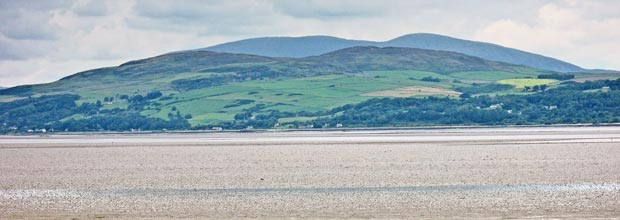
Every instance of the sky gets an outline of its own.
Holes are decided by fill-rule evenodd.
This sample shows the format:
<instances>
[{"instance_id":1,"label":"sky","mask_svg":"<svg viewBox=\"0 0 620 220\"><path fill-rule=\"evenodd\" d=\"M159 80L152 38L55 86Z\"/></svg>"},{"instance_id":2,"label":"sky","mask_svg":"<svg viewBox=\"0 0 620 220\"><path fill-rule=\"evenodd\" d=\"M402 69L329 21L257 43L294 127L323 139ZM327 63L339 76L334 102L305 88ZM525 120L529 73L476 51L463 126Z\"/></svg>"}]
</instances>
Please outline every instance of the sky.
<instances>
[{"instance_id":1,"label":"sky","mask_svg":"<svg viewBox=\"0 0 620 220\"><path fill-rule=\"evenodd\" d=\"M0 86L11 86L51 82L72 74L89 69L118 65L131 60L140 59L174 51L207 47L221 43L255 37L285 36L327 35L351 39L385 41L402 35L414 33L433 33L471 40L489 42L557 58L587 68L620 70L620 0L466 0L388 0L376 1L354 0L115 0L0 0Z\"/></svg>"}]
</instances>

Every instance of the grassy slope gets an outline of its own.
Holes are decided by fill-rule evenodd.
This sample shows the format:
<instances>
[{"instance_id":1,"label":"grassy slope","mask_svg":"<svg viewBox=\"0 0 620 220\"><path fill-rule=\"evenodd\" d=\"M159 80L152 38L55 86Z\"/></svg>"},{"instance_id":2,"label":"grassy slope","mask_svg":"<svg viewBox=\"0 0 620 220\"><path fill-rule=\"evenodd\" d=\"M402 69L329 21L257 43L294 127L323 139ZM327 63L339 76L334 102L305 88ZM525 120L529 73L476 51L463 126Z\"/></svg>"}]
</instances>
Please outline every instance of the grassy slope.
<instances>
[{"instance_id":1,"label":"grassy slope","mask_svg":"<svg viewBox=\"0 0 620 220\"><path fill-rule=\"evenodd\" d=\"M145 110L142 114L167 119L168 113L176 113L172 110L173 106L183 114L192 114L191 125L215 123L222 121L232 120L235 114L246 108L260 104L264 104L268 107L263 110L276 110L293 112L326 110L347 104L358 103L374 97L363 94L412 86L419 86L452 90L456 87L465 86L470 86L472 82L493 82L504 80L512 82L521 80L512 80L536 77L531 73L515 73L492 71L462 72L447 74L439 74L430 72L409 70L390 70L388 71L371 71L356 75L339 75L335 74L311 77L276 80L261 80L233 83L225 85L182 92L176 91L170 87L170 82L176 79L202 76L206 73L195 73L191 72L155 78L142 83L124 83L122 78L109 77L105 80L92 85L82 84L85 88L71 91L83 97L78 102L95 102L109 96L113 97L124 94L143 94L149 91L158 90L162 91L165 96L172 94L173 99L158 102L162 105L158 107L152 106L150 110ZM254 103L233 107L225 107L243 99L256 101ZM105 108L127 108L127 103L120 102L112 105L105 105ZM425 77L441 78L442 82L429 82L419 80ZM519 93L521 89L516 89L495 94ZM3 96L6 100L15 99L11 96ZM282 121L290 121L293 119L285 119ZM587 74L580 77L588 77Z\"/></svg>"},{"instance_id":2,"label":"grassy slope","mask_svg":"<svg viewBox=\"0 0 620 220\"><path fill-rule=\"evenodd\" d=\"M152 106L150 110L145 110L142 114L166 119L169 113L176 113L172 110L173 106L183 114L192 114L191 125L215 123L222 121L232 120L235 114L246 108L261 104L269 106L263 110L276 110L293 112L326 110L347 104L358 103L374 97L363 94L412 86L420 86L452 90L456 87L463 86L468 86L473 82L493 82L503 80L515 83L514 79L536 77L531 73L515 73L492 71L462 72L452 73L448 75L422 71L404 70L395 70L391 71L369 71L364 74L356 75L327 75L304 78L275 80L249 81L183 92L174 91L169 85L172 80L183 78L191 78L205 75L205 73L195 73L191 72L155 78L142 83L124 83L122 78L108 77L99 83L92 82L93 85L81 84L83 88L71 92L78 94L83 97L77 102L95 102L109 96L113 97L124 94L143 94L149 91L160 90L166 95L174 94L172 100L158 101L162 105L156 108ZM226 107L241 99L254 100L254 103L233 107ZM127 108L127 103L120 102L112 105L105 105L105 108ZM425 77L441 78L442 82L428 82L419 80ZM519 93L519 89L494 94ZM538 85L552 82L542 82L533 79ZM3 96L6 100L15 99L11 96ZM580 75L581 78L589 75Z\"/></svg>"},{"instance_id":3,"label":"grassy slope","mask_svg":"<svg viewBox=\"0 0 620 220\"><path fill-rule=\"evenodd\" d=\"M194 116L190 121L193 125L211 123L219 121L232 120L235 114L244 109L260 104L268 106L265 110L275 110L295 112L304 111L315 111L326 110L347 104L358 103L374 97L362 95L363 94L412 86L419 86L452 90L456 87L471 85L460 80L472 79L470 72L468 78L459 78L452 75L443 75L431 72L417 71L370 71L363 75L350 76L346 75L328 75L296 79L253 81L234 83L229 85L207 88L176 94L173 100L162 101L162 111L144 111L146 115L166 118L173 105L184 114L190 114ZM237 100L252 100L256 101L250 104L229 108L224 107L233 104ZM522 74L510 73L501 78L522 78L531 77L531 74ZM428 76L439 78L442 82L429 82L418 80ZM499 75L495 72L479 72L482 76L489 75Z\"/></svg>"},{"instance_id":4,"label":"grassy slope","mask_svg":"<svg viewBox=\"0 0 620 220\"><path fill-rule=\"evenodd\" d=\"M545 85L554 84L558 82L558 80L548 79L502 79L504 80L500 80L496 83L502 84L506 84L515 86L517 88L523 88L527 86L530 87L538 85Z\"/></svg>"},{"instance_id":5,"label":"grassy slope","mask_svg":"<svg viewBox=\"0 0 620 220\"><path fill-rule=\"evenodd\" d=\"M193 118L189 121L193 125L206 124L232 120L236 114L245 109L261 104L266 105L262 111L275 110L291 112L308 111L312 112L327 110L347 104L358 103L374 97L365 94L381 91L397 91L401 88L416 86L421 87L437 88L441 91L452 91L457 87L469 86L473 83L491 83L503 80L510 82L520 82L514 79L535 78L540 72L535 69L492 62L451 53L434 52L429 53L419 50L357 48L305 59L274 61L270 58L241 55L240 63L234 63L235 57L229 54L219 58L217 54L207 53L205 55L213 58L223 65L208 63L209 59L202 57L183 62L191 64L194 68L185 68L177 63L167 66L155 61L183 58L187 60L187 56L175 55L169 58L160 56L155 58L137 61L118 67L114 73L107 69L87 71L53 83L33 87L28 93L34 96L39 96L43 94L68 93L79 94L82 98L77 103L103 101L104 97L117 97L121 95L135 95L157 90L172 99L155 101L160 105L147 106L144 115L167 119L169 113L191 114ZM222 72L214 73L213 67L222 67L231 68L269 67L285 74L277 79L251 80L186 91L178 91L171 86L172 81L182 79L192 79L209 77L215 74L235 74L231 72ZM118 102L103 108L127 108L128 102ZM13 95L0 95L0 100L9 101L20 97ZM520 93L522 89L514 89L494 94ZM424 76L440 79L440 82L423 81ZM235 105L239 100L253 100L249 104ZM438 60L449 65L445 66L437 65L432 60ZM421 67L429 70L402 70ZM576 76L582 78L591 77L585 73ZM150 67L157 71L151 73L147 72ZM597 77L612 76L597 73ZM455 69L466 69L467 71L450 71ZM415 61L421 58L429 62ZM395 65L401 70L392 70ZM409 58L401 55L406 52ZM474 70L488 68L493 70ZM547 82L554 86L558 83ZM367 49L371 53L362 53ZM298 117L302 121L308 118ZM246 63L249 60L256 63ZM447 60L441 60L445 56ZM289 121L294 119L283 119Z\"/></svg>"}]
</instances>

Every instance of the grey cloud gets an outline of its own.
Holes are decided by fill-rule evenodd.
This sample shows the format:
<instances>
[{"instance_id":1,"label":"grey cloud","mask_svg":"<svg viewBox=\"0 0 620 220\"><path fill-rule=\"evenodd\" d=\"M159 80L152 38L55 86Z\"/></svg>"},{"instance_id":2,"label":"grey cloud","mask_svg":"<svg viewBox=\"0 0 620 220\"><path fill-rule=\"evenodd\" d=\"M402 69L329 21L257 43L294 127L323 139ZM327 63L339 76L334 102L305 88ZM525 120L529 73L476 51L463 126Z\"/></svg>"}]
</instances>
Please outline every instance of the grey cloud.
<instances>
[{"instance_id":1,"label":"grey cloud","mask_svg":"<svg viewBox=\"0 0 620 220\"><path fill-rule=\"evenodd\" d=\"M205 4L200 4L197 2L192 1L188 1L184 4L180 4L175 1L163 0L155 2L151 1L137 1L133 8L136 14L136 15L149 18L158 19L186 20L200 18L204 16L209 14L209 7L205 7Z\"/></svg>"},{"instance_id":2,"label":"grey cloud","mask_svg":"<svg viewBox=\"0 0 620 220\"><path fill-rule=\"evenodd\" d=\"M0 34L0 48L2 48L0 51L0 60L23 60L42 57L51 49L50 41L24 40L17 40L5 37L3 34Z\"/></svg>"},{"instance_id":3,"label":"grey cloud","mask_svg":"<svg viewBox=\"0 0 620 220\"><path fill-rule=\"evenodd\" d=\"M28 58L28 55L23 53L23 48L17 47L12 44L7 40L0 37L0 48L2 48L0 51L0 60L19 60L23 59Z\"/></svg>"},{"instance_id":4,"label":"grey cloud","mask_svg":"<svg viewBox=\"0 0 620 220\"><path fill-rule=\"evenodd\" d=\"M54 13L59 12L73 11L77 16L98 16L105 15L107 11L106 2L101 0L81 1L56 0L46 1L24 0L2 0L0 3L0 32L5 36L12 39L23 40L53 40L57 38L60 31L58 27L51 23Z\"/></svg>"},{"instance_id":5,"label":"grey cloud","mask_svg":"<svg viewBox=\"0 0 620 220\"><path fill-rule=\"evenodd\" d=\"M66 8L71 5L71 1L67 0L49 0L45 1L33 0L2 0L0 3L0 10L2 11L9 10L7 11L20 10L46 11L62 8Z\"/></svg>"},{"instance_id":6,"label":"grey cloud","mask_svg":"<svg viewBox=\"0 0 620 220\"><path fill-rule=\"evenodd\" d=\"M378 1L369 3L361 1L339 1L307 0L301 0L293 1L281 0L279 1L275 1L274 8L281 13L294 17L305 18L327 19L340 18L363 17L369 17L379 16L384 14L384 10L380 10L385 7L384 3Z\"/></svg>"},{"instance_id":7,"label":"grey cloud","mask_svg":"<svg viewBox=\"0 0 620 220\"><path fill-rule=\"evenodd\" d=\"M0 32L9 38L21 40L53 40L56 36L56 32L52 26L48 23L51 16L49 13L42 13L27 11L13 11L0 14Z\"/></svg>"},{"instance_id":8,"label":"grey cloud","mask_svg":"<svg viewBox=\"0 0 620 220\"><path fill-rule=\"evenodd\" d=\"M73 12L80 16L86 16L84 17L95 16L103 16L108 14L108 8L105 1L99 0L91 0L89 1L76 3L73 7Z\"/></svg>"},{"instance_id":9,"label":"grey cloud","mask_svg":"<svg viewBox=\"0 0 620 220\"><path fill-rule=\"evenodd\" d=\"M249 0L230 1L220 0L203 1L201 0L187 0L182 2L171 0L150 1L146 0L138 0L134 6L133 9L136 15L156 19L166 19L184 21L194 21L201 20L205 18L214 18L221 17L222 19L229 17L233 17L246 18L251 15L258 15L252 11L261 10L268 2Z\"/></svg>"},{"instance_id":10,"label":"grey cloud","mask_svg":"<svg viewBox=\"0 0 620 220\"><path fill-rule=\"evenodd\" d=\"M237 35L246 35L257 27L262 27L267 26L275 20L274 12L269 2L249 0L235 1L185 1L182 5L176 1L165 0L156 2L148 1L137 1L133 8L134 16L128 17L126 21L129 26L133 28L153 30L159 30L175 32L185 32L195 34L199 36L208 35L228 36Z\"/></svg>"},{"instance_id":11,"label":"grey cloud","mask_svg":"<svg viewBox=\"0 0 620 220\"><path fill-rule=\"evenodd\" d=\"M7 37L14 39L39 40L47 40L54 39L56 35L56 32L53 26L51 26L49 22L53 14L49 11L39 10L41 8L34 8L37 10L31 10L30 4L23 8L14 8L16 9L3 8L0 11L0 32L4 34Z\"/></svg>"},{"instance_id":12,"label":"grey cloud","mask_svg":"<svg viewBox=\"0 0 620 220\"><path fill-rule=\"evenodd\" d=\"M619 19L620 9L620 1L614 0L608 0L606 1L577 1L574 5L565 3L560 5L566 7L570 7L577 8L582 11L584 18L589 19L599 20L614 19Z\"/></svg>"}]
</instances>

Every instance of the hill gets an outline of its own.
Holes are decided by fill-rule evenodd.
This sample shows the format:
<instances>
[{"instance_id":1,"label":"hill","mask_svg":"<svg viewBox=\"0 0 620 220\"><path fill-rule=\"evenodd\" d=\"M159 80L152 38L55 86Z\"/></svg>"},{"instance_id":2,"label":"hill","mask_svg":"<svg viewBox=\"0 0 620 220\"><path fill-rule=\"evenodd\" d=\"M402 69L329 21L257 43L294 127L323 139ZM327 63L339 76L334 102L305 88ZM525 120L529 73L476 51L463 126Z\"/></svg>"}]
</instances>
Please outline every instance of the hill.
<instances>
[{"instance_id":1,"label":"hill","mask_svg":"<svg viewBox=\"0 0 620 220\"><path fill-rule=\"evenodd\" d=\"M571 78L582 79L593 76L603 78L618 77L615 73L565 75L519 65L487 60L481 58L453 52L409 48L364 46L347 48L316 56L297 58L278 58L254 55L204 51L188 51L171 53L145 59L127 62L119 66L84 71L47 84L21 86L0 90L0 130L13 128L24 130L44 127L72 131L124 130L135 129L153 130L165 128L170 129L209 128L215 126L227 128L243 128L250 126L259 128L286 127L296 127L333 117L337 118L353 105L362 105L367 101L379 98L401 98L448 97L452 99L464 99L474 96L514 94L531 94L562 86ZM543 74L545 78L538 79Z\"/></svg>"},{"instance_id":2,"label":"hill","mask_svg":"<svg viewBox=\"0 0 620 220\"><path fill-rule=\"evenodd\" d=\"M290 57L297 58L309 56L314 56L349 47L358 46L399 47L405 47L456 52L489 60L511 63L521 65L547 70L559 72L583 72L585 70L575 65L552 58L519 50L488 43L465 40L434 34L410 34L387 41L381 42L350 40L333 37L323 36L291 37L270 37L249 39L217 45L198 50L204 50L224 52L253 54L265 56L278 57Z\"/></svg>"},{"instance_id":3,"label":"hill","mask_svg":"<svg viewBox=\"0 0 620 220\"><path fill-rule=\"evenodd\" d=\"M175 89L175 81L177 85L181 80L221 79L223 84L258 79L308 77L330 74L361 73L366 71L387 70L414 70L441 73L476 71L502 71L515 72L524 67L505 63L495 62L452 52L427 50L411 48L377 47L351 47L318 56L299 58L275 58L253 55L205 51L190 51L170 53L150 58L132 61L117 66L84 71L66 77L56 82L47 84L19 86L2 91L0 95L28 96L38 94L58 92L78 92L84 90L94 91L106 84L113 85L116 89L144 84L154 84L154 82L162 82L161 88Z\"/></svg>"},{"instance_id":4,"label":"hill","mask_svg":"<svg viewBox=\"0 0 620 220\"><path fill-rule=\"evenodd\" d=\"M333 74L339 75L348 74L358 74L363 75L370 71L393 70L414 70L445 74L459 72L482 71L495 71L518 72L524 70L534 72L538 70L510 64L490 61L479 58L451 52L426 50L413 48L377 47L351 47L318 56L299 58L276 58L254 55L204 51L189 51L170 53L150 58L132 61L113 67L102 68L85 71L68 76L56 82L38 85L27 85L10 88L2 91L0 95L25 96L30 96L38 94L90 91L107 91L110 87L115 88L115 92L124 91L125 87L127 92L139 92L141 87L148 88L156 88L171 90L189 90L197 88L185 88L189 82L195 82L200 87L214 87L213 83L224 85L245 81L309 77ZM210 79L208 84L205 79Z\"/></svg>"},{"instance_id":5,"label":"hill","mask_svg":"<svg viewBox=\"0 0 620 220\"><path fill-rule=\"evenodd\" d=\"M426 71L444 74L455 72L474 71L488 71L493 70L514 72L517 66L512 64L496 62L452 52L419 49L415 48L383 47L385 48L369 46L363 47L361 46L342 49L337 51L313 57L300 58L301 62L311 62L318 63L322 65L339 66L344 70L353 71L386 70L415 70Z\"/></svg>"},{"instance_id":6,"label":"hill","mask_svg":"<svg viewBox=\"0 0 620 220\"><path fill-rule=\"evenodd\" d=\"M348 40L335 37L325 36L308 36L304 37L270 37L256 38L226 43L213 46L199 50L249 54L273 57L285 57L298 58L310 56L315 56L345 48L359 46L377 46L376 42L368 41Z\"/></svg>"},{"instance_id":7,"label":"hill","mask_svg":"<svg viewBox=\"0 0 620 220\"><path fill-rule=\"evenodd\" d=\"M452 51L491 60L499 61L528 66L536 68L560 72L574 72L583 71L584 69L572 64L552 58L519 50L488 43L464 40L450 37L432 34L412 34L396 38L392 40L385 42L386 45L398 47L411 47L425 49Z\"/></svg>"}]
</instances>

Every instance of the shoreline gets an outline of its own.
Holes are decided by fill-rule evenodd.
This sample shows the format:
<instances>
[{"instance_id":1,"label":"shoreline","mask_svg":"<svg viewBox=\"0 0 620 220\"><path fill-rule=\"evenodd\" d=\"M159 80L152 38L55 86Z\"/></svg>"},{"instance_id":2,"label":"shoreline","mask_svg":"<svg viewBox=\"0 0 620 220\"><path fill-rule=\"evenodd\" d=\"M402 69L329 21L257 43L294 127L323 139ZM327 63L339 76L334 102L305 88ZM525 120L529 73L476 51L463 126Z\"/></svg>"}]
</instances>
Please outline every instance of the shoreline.
<instances>
[{"instance_id":1,"label":"shoreline","mask_svg":"<svg viewBox=\"0 0 620 220\"><path fill-rule=\"evenodd\" d=\"M36 133L24 133L0 134L0 138L7 137L34 137L65 136L82 135L86 136L107 135L148 135L171 134L208 134L229 133L233 134L254 133L284 133L307 132L338 132L375 131L406 131L429 130L454 130L458 129L463 130L486 129L533 128L579 128L616 127L620 128L620 123L606 123L604 124L563 124L541 125L491 125L485 126L481 125L445 126L432 126L398 127L363 127L341 128L327 128L305 129L262 129L240 130L182 130L160 131L111 131L77 132L58 132Z\"/></svg>"}]
</instances>

